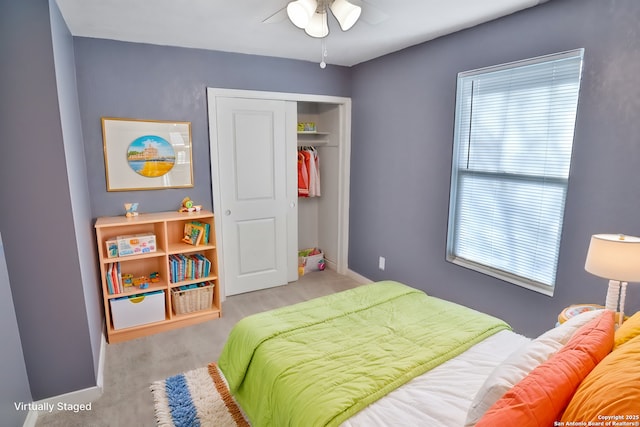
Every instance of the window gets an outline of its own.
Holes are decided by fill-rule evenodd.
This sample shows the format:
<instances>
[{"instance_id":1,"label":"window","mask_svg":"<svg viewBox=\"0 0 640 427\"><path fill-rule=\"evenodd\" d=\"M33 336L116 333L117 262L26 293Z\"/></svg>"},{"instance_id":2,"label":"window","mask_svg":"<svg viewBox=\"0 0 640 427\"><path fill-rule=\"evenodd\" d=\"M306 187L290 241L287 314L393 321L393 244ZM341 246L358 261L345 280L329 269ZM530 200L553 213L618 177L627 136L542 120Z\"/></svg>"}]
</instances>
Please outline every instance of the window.
<instances>
[{"instance_id":1,"label":"window","mask_svg":"<svg viewBox=\"0 0 640 427\"><path fill-rule=\"evenodd\" d=\"M552 55L460 73L458 79L447 247L447 260L475 270L548 295L553 296L570 166L584 49Z\"/></svg>"}]
</instances>

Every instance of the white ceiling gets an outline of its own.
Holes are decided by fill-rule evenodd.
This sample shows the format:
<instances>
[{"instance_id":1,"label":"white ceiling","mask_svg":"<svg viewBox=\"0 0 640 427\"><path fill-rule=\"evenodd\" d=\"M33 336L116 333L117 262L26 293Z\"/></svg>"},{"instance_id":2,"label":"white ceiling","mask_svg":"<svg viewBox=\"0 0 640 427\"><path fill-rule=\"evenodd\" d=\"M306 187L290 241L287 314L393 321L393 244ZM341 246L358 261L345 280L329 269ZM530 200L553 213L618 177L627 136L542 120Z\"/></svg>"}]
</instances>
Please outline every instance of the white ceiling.
<instances>
[{"instance_id":1,"label":"white ceiling","mask_svg":"<svg viewBox=\"0 0 640 427\"><path fill-rule=\"evenodd\" d=\"M321 58L321 41L308 36L289 21L283 9L290 0L56 0L72 35L77 36L261 55L320 62ZM362 16L353 28L346 32L341 31L333 16L329 16L330 35L326 38L327 64L350 66L530 7L548 0L350 0L362 6ZM267 23L262 22L275 14Z\"/></svg>"}]
</instances>

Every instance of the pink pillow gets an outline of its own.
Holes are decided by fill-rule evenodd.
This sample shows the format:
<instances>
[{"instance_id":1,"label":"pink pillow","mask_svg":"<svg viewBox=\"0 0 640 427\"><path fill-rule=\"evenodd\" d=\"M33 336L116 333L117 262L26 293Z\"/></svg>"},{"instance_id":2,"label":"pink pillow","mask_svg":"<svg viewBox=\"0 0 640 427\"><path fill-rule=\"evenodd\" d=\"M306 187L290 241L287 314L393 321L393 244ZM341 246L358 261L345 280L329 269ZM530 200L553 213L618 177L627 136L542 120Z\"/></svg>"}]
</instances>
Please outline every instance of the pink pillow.
<instances>
[{"instance_id":1,"label":"pink pillow","mask_svg":"<svg viewBox=\"0 0 640 427\"><path fill-rule=\"evenodd\" d=\"M602 314L580 328L563 348L545 362L537 367L528 375L511 389L489 409L481 420L477 423L475 427L489 427L515 425L520 427L553 425L562 413L580 383L586 376L612 349L614 337L614 316L612 311L604 311Z\"/></svg>"}]
</instances>

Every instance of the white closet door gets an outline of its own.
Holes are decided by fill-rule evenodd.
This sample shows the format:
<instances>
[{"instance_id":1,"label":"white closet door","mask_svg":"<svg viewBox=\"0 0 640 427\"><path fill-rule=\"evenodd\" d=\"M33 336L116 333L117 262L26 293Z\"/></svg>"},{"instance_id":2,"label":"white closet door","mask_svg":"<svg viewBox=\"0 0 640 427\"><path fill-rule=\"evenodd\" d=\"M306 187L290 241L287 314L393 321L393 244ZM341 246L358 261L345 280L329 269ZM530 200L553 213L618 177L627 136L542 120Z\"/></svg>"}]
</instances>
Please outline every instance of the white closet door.
<instances>
[{"instance_id":1,"label":"white closet door","mask_svg":"<svg viewBox=\"0 0 640 427\"><path fill-rule=\"evenodd\" d=\"M237 98L215 98L218 163L211 166L219 168L220 207L216 206L216 216L220 216L222 227L224 282L227 296L282 285L288 282L291 259L291 247L295 248L297 239L297 220L295 158L296 151L295 130L295 103L285 101ZM293 112L293 119L286 117Z\"/></svg>"}]
</instances>

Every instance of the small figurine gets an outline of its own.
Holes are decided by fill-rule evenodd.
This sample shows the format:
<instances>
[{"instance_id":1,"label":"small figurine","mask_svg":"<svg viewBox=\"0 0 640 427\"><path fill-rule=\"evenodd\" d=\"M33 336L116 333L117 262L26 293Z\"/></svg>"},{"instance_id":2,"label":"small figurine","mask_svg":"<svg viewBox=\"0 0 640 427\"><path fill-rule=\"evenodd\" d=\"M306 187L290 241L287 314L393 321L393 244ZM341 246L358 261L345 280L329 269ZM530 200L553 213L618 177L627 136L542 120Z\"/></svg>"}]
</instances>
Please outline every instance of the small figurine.
<instances>
[{"instance_id":1,"label":"small figurine","mask_svg":"<svg viewBox=\"0 0 640 427\"><path fill-rule=\"evenodd\" d=\"M199 212L203 206L199 205L195 205L192 200L188 197L186 197L182 200L180 209L177 211L182 212Z\"/></svg>"},{"instance_id":2,"label":"small figurine","mask_svg":"<svg viewBox=\"0 0 640 427\"><path fill-rule=\"evenodd\" d=\"M149 275L151 283L156 283L160 281L160 277L158 272L153 272Z\"/></svg>"},{"instance_id":3,"label":"small figurine","mask_svg":"<svg viewBox=\"0 0 640 427\"><path fill-rule=\"evenodd\" d=\"M124 215L128 218L138 216L137 207L138 209L138 203L125 203L124 206L126 214Z\"/></svg>"}]
</instances>

